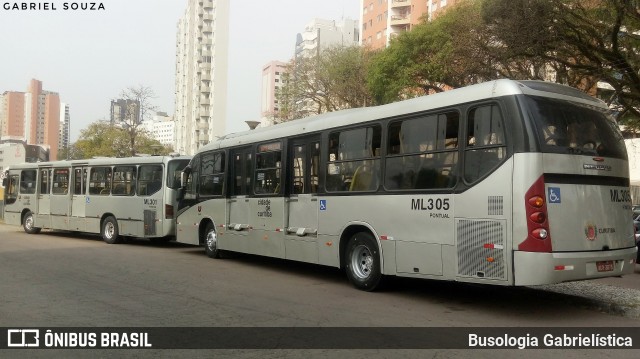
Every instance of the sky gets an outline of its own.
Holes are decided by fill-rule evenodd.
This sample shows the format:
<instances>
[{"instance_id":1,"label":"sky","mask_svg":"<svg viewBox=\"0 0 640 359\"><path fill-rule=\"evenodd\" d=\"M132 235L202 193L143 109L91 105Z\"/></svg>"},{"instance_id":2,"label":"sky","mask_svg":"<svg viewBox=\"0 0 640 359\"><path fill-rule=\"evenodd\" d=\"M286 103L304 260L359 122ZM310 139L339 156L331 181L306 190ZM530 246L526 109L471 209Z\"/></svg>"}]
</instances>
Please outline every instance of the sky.
<instances>
[{"instance_id":1,"label":"sky","mask_svg":"<svg viewBox=\"0 0 640 359\"><path fill-rule=\"evenodd\" d=\"M146 86L151 88L157 97L151 101L161 111L174 115L176 26L179 18L184 14L188 0L106 0L95 2L104 6L105 10L65 10L64 5L74 1L23 2L38 4L49 4L49 10L4 10L5 4L24 3L2 0L0 6L0 93L7 91L26 91L31 78L42 81L44 90L60 93L61 102L69 103L71 120L71 140L76 141L81 131L94 121L109 119L110 101L117 98L128 87ZM272 60L288 61L294 54L296 36L314 18L337 20L344 18L359 19L361 0L230 0L227 132L235 132L247 129L246 120L260 120L260 104L261 68ZM74 3L92 3L78 1Z\"/></svg>"}]
</instances>

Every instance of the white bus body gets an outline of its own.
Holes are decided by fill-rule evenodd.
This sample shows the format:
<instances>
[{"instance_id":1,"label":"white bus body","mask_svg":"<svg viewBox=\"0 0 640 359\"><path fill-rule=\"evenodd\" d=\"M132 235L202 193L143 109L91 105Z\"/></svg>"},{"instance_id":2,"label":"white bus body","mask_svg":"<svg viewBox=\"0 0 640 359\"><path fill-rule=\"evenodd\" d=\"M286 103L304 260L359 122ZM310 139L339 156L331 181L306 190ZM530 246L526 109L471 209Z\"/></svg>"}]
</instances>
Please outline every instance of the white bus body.
<instances>
[{"instance_id":1,"label":"white bus body","mask_svg":"<svg viewBox=\"0 0 640 359\"><path fill-rule=\"evenodd\" d=\"M190 157L169 157L154 156L150 157L115 158L29 163L12 166L7 173L7 189L5 193L4 219L7 224L22 225L27 233L38 233L42 228L93 233L101 233L106 243L117 243L122 236L141 238L164 238L175 236L175 212L180 172L189 161Z\"/></svg>"},{"instance_id":2,"label":"white bus body","mask_svg":"<svg viewBox=\"0 0 640 359\"><path fill-rule=\"evenodd\" d=\"M543 82L499 80L387 105L334 112L227 136L200 149L184 172L185 191L177 219L177 242L204 246L209 256L218 257L222 251L235 251L345 268L350 281L359 289L374 290L386 275L506 285L533 285L620 275L633 272L636 255L629 191L629 170L623 140L614 122L606 116L606 105L572 88Z\"/></svg>"}]
</instances>

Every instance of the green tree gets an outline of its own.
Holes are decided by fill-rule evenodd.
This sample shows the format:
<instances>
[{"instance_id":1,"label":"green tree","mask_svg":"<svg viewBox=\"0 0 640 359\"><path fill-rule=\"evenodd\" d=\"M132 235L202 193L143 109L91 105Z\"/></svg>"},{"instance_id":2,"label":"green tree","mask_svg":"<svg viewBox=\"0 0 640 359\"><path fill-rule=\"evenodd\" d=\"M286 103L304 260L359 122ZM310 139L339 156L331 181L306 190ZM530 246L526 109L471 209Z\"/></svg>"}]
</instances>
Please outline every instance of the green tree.
<instances>
[{"instance_id":1,"label":"green tree","mask_svg":"<svg viewBox=\"0 0 640 359\"><path fill-rule=\"evenodd\" d=\"M275 95L278 102L279 111L271 115L275 122L282 122L304 117L314 114L328 112L349 108L366 106L372 102L366 83L367 69L371 54L359 46L344 47L336 46L323 50L319 55L312 57L302 57L289 63L286 69L286 75L282 76L284 82Z\"/></svg>"},{"instance_id":2,"label":"green tree","mask_svg":"<svg viewBox=\"0 0 640 359\"><path fill-rule=\"evenodd\" d=\"M469 0L458 4L431 22L425 22L393 39L390 46L377 54L372 63L368 76L368 84L377 103L386 103L404 98L426 94L498 78L551 80L593 92L598 82L608 83L612 89L607 101L618 109L619 119L640 118L640 17L638 0ZM630 126L640 125L630 120Z\"/></svg>"},{"instance_id":3,"label":"green tree","mask_svg":"<svg viewBox=\"0 0 640 359\"><path fill-rule=\"evenodd\" d=\"M596 83L601 81L610 85L614 89L608 101L619 109L619 119L629 114L640 121L640 16L638 0L593 0L589 1L577 0L484 0L482 13L485 24L485 30L493 34L497 43L512 56L527 58L533 61L543 61L555 70L556 81L569 84L587 90L595 88Z\"/></svg>"},{"instance_id":4,"label":"green tree","mask_svg":"<svg viewBox=\"0 0 640 359\"><path fill-rule=\"evenodd\" d=\"M127 157L131 155L130 144L130 134L127 130L116 127L105 121L99 121L91 124L87 128L82 130L79 139L71 146L74 150L73 158L114 157ZM152 154L163 155L172 152L172 149L164 146L154 139L150 138L148 134L144 131L139 129L136 135L136 141L133 149L135 154Z\"/></svg>"},{"instance_id":5,"label":"green tree","mask_svg":"<svg viewBox=\"0 0 640 359\"><path fill-rule=\"evenodd\" d=\"M493 40L480 31L482 19L479 13L480 4L475 2L464 2L452 8L432 22L424 22L414 27L411 31L403 33L391 40L390 46L376 54L372 61L367 79L370 90L378 104L389 103L400 99L428 94L492 79L500 76L500 66L494 64L495 59L482 52Z\"/></svg>"}]
</instances>

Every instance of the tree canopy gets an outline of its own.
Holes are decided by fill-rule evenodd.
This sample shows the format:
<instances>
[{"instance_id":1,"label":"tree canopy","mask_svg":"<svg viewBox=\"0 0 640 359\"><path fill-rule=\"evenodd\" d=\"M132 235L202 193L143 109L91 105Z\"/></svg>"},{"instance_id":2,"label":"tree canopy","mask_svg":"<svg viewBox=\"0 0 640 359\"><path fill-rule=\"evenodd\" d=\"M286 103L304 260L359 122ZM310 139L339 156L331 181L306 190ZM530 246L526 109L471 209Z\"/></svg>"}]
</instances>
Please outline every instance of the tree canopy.
<instances>
[{"instance_id":1,"label":"tree canopy","mask_svg":"<svg viewBox=\"0 0 640 359\"><path fill-rule=\"evenodd\" d=\"M607 101L616 108L619 117L630 113L639 123L640 112L640 17L638 0L468 0L454 6L431 22L424 22L393 39L389 47L378 52L372 61L368 74L368 83L374 99L380 104L498 78L551 80L577 87L594 95L597 83L605 83L611 88Z\"/></svg>"},{"instance_id":2,"label":"tree canopy","mask_svg":"<svg viewBox=\"0 0 640 359\"><path fill-rule=\"evenodd\" d=\"M131 155L129 134L126 130L116 127L105 121L99 121L91 124L85 129L81 130L80 138L71 146L69 157L72 159L80 159L98 157L126 157ZM150 138L146 132L139 130L137 134L134 150L136 154L153 154L163 155L172 152L172 149L162 145L157 140Z\"/></svg>"},{"instance_id":3,"label":"tree canopy","mask_svg":"<svg viewBox=\"0 0 640 359\"><path fill-rule=\"evenodd\" d=\"M322 51L319 55L311 57L301 57L287 65L283 83L276 94L279 110L271 115L275 122L282 122L315 114L333 111L348 108L365 106L372 103L366 82L367 68L371 53L358 46L348 47L331 47Z\"/></svg>"}]
</instances>

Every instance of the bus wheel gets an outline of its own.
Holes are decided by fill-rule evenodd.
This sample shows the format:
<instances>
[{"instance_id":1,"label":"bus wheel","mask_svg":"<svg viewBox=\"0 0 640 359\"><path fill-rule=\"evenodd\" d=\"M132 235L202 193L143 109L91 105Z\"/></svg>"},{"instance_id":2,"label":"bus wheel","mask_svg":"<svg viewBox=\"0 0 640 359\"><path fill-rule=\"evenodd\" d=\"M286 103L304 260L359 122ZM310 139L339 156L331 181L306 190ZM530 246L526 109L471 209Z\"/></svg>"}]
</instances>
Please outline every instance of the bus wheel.
<instances>
[{"instance_id":1,"label":"bus wheel","mask_svg":"<svg viewBox=\"0 0 640 359\"><path fill-rule=\"evenodd\" d=\"M40 232L42 228L34 227L34 217L32 212L28 211L25 215L23 219L23 227L25 232L29 234L36 234Z\"/></svg>"},{"instance_id":2,"label":"bus wheel","mask_svg":"<svg viewBox=\"0 0 640 359\"><path fill-rule=\"evenodd\" d=\"M110 216L103 221L101 233L104 241L109 244L116 244L120 242L119 234L119 230L117 221L114 217Z\"/></svg>"},{"instance_id":3,"label":"bus wheel","mask_svg":"<svg viewBox=\"0 0 640 359\"><path fill-rule=\"evenodd\" d=\"M378 247L374 238L370 233L364 232L360 232L351 237L346 249L346 272L349 280L356 288L366 291L373 291L380 287L383 277L381 270L379 251Z\"/></svg>"},{"instance_id":4,"label":"bus wheel","mask_svg":"<svg viewBox=\"0 0 640 359\"><path fill-rule=\"evenodd\" d=\"M205 238L204 237L205 248L205 252L208 257L217 259L221 258L221 251L218 247L217 240L217 235L215 231L214 227L212 223L208 223L204 232Z\"/></svg>"}]
</instances>

